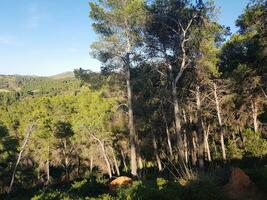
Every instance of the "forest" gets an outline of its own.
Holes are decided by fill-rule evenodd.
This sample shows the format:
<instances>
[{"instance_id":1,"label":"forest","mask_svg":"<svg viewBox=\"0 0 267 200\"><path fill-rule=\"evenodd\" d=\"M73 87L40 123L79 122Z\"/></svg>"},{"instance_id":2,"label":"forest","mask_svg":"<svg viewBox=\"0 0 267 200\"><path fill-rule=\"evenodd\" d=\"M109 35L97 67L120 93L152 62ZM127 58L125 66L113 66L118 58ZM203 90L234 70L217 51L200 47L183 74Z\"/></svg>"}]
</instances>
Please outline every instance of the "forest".
<instances>
[{"instance_id":1,"label":"forest","mask_svg":"<svg viewBox=\"0 0 267 200\"><path fill-rule=\"evenodd\" d=\"M39 200L58 199L151 200L155 199L170 200L174 199L181 200L266 199L267 183L267 2L263 0L251 0L243 12L236 20L238 31L234 33L227 27L220 24L217 19L219 12L213 1L173 0L98 0L89 2L89 17L94 21L93 28L99 37L91 46L91 55L102 63L100 74L80 67L71 72L51 77L0 75L0 199L26 199ZM126 184L113 186L111 181L119 177L123 177L131 180ZM250 185L244 185L247 180Z\"/></svg>"}]
</instances>

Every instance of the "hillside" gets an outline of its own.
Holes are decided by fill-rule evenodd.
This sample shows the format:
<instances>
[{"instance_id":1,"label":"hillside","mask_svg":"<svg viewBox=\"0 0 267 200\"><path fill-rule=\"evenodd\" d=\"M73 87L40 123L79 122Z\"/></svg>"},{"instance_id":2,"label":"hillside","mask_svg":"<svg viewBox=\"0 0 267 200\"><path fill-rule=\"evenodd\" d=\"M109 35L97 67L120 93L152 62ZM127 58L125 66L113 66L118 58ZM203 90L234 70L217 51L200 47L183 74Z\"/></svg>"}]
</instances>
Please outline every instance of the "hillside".
<instances>
[{"instance_id":1,"label":"hillside","mask_svg":"<svg viewBox=\"0 0 267 200\"><path fill-rule=\"evenodd\" d=\"M49 78L56 79L65 79L74 78L74 73L70 71L69 72L65 72L50 76L49 77Z\"/></svg>"},{"instance_id":2,"label":"hillside","mask_svg":"<svg viewBox=\"0 0 267 200\"><path fill-rule=\"evenodd\" d=\"M64 73L58 74L53 76L45 77L37 76L33 76L11 75L0 75L0 93L15 92L29 93L30 92L37 93L41 91L44 93L50 91L60 91L69 89L71 87L75 87L74 85L78 83L77 80L75 80L73 72L66 72Z\"/></svg>"}]
</instances>

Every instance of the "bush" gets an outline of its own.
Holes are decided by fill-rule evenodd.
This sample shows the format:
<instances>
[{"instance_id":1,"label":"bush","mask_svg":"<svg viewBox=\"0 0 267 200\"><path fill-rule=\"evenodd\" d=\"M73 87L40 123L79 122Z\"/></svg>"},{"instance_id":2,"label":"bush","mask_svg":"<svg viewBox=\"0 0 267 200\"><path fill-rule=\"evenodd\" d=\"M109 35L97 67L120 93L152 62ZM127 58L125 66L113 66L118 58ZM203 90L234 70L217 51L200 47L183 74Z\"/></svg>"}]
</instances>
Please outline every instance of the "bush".
<instances>
[{"instance_id":1,"label":"bush","mask_svg":"<svg viewBox=\"0 0 267 200\"><path fill-rule=\"evenodd\" d=\"M243 133L244 139L244 144L245 152L246 156L251 157L262 157L266 155L267 155L267 141L263 138L262 138L260 133L256 133L250 129L246 129Z\"/></svg>"},{"instance_id":2,"label":"bush","mask_svg":"<svg viewBox=\"0 0 267 200\"><path fill-rule=\"evenodd\" d=\"M160 190L164 188L164 186L166 186L168 182L168 181L163 178L158 178L156 179L157 185Z\"/></svg>"},{"instance_id":3,"label":"bush","mask_svg":"<svg viewBox=\"0 0 267 200\"><path fill-rule=\"evenodd\" d=\"M198 178L200 179L195 180L197 181L193 181L185 188L185 192L183 198L185 200L196 200L194 199L201 200L225 200L227 199L223 194L221 190L221 187L219 186L217 181L215 177L211 175L206 175Z\"/></svg>"},{"instance_id":4,"label":"bush","mask_svg":"<svg viewBox=\"0 0 267 200\"><path fill-rule=\"evenodd\" d=\"M117 199L122 200L143 200L160 199L164 199L164 198L155 185L147 184L142 183L144 182L138 181L134 181L132 186L128 188L124 186L125 187L120 187L117 191Z\"/></svg>"},{"instance_id":5,"label":"bush","mask_svg":"<svg viewBox=\"0 0 267 200\"><path fill-rule=\"evenodd\" d=\"M229 140L227 144L227 157L233 159L242 159L244 154L244 150L237 145L233 140Z\"/></svg>"},{"instance_id":6,"label":"bush","mask_svg":"<svg viewBox=\"0 0 267 200\"><path fill-rule=\"evenodd\" d=\"M57 190L55 190L53 191L43 192L43 193L35 195L35 196L30 199L32 200L69 200L71 199L67 193Z\"/></svg>"},{"instance_id":7,"label":"bush","mask_svg":"<svg viewBox=\"0 0 267 200\"><path fill-rule=\"evenodd\" d=\"M72 195L73 194L81 196L97 196L102 194L106 192L107 192L107 188L103 182L93 177L91 177L91 179L86 180L86 179L79 181L75 181L72 185L69 191Z\"/></svg>"}]
</instances>

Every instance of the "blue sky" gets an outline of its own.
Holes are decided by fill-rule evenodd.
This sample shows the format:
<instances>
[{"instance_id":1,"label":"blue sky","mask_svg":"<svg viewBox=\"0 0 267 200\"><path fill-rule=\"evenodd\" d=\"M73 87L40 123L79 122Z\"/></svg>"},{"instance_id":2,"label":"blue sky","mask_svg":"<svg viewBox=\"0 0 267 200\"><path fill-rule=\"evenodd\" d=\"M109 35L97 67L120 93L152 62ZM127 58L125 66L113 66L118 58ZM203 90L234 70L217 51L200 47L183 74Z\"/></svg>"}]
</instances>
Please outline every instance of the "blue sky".
<instances>
[{"instance_id":1,"label":"blue sky","mask_svg":"<svg viewBox=\"0 0 267 200\"><path fill-rule=\"evenodd\" d=\"M88 0L0 0L0 74L46 75L51 75L67 71L71 71L75 68L81 67L95 71L99 71L100 63L89 55L90 49L90 45L96 38L91 26L91 22L88 16L89 11ZM216 5L221 8L221 13L219 16L219 20L223 25L230 26L232 31L236 31L235 25L235 21L245 7L249 0L215 0Z\"/></svg>"}]
</instances>

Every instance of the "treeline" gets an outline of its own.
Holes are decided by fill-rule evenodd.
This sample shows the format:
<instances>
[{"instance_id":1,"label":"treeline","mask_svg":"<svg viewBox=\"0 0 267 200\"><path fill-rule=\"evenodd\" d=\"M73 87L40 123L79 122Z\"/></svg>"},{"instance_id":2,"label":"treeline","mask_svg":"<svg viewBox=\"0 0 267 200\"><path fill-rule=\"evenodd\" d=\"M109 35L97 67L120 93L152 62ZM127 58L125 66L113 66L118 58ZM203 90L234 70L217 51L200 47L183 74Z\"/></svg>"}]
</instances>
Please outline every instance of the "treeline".
<instances>
[{"instance_id":1,"label":"treeline","mask_svg":"<svg viewBox=\"0 0 267 200\"><path fill-rule=\"evenodd\" d=\"M80 89L80 82L74 78L69 77L61 78L44 77L22 76L15 75L13 76L0 76L0 101L1 105L10 105L15 102L20 100L28 96L41 96L48 95L52 96L64 93L70 90Z\"/></svg>"},{"instance_id":2,"label":"treeline","mask_svg":"<svg viewBox=\"0 0 267 200\"><path fill-rule=\"evenodd\" d=\"M66 82L64 93L53 91L52 87L48 87L47 92L40 95L27 95L11 103L1 105L0 118L3 122L0 127L1 138L0 149L1 164L0 179L1 192L11 191L13 183L16 187L28 188L38 185L46 185L69 181L98 172L107 174L110 178L125 173L130 173L134 176L143 177L149 168L155 168L159 171L169 173L174 179L193 170L203 172L213 161L224 163L249 157L266 158L267 151L266 132L267 115L266 16L266 5L264 1L251 1L243 13L237 20L239 31L231 35L227 29L216 22L216 9L211 1L206 2L182 0L157 0L153 1L131 0L113 0L109 1L90 2L90 17L96 22L92 25L101 38L92 45L92 54L102 62L102 70L100 74L81 69L75 70L76 82L74 87L67 87L72 83Z\"/></svg>"},{"instance_id":3,"label":"treeline","mask_svg":"<svg viewBox=\"0 0 267 200\"><path fill-rule=\"evenodd\" d=\"M182 170L190 165L197 166L203 171L205 167L205 163L217 159L225 161L249 155L266 156L266 141L262 136L260 118L262 123L266 122L266 93L267 81L266 50L266 3L262 1L251 1L243 13L236 21L239 31L226 40L229 35L229 29L222 26L216 22L216 9L212 1L205 2L179 1L172 0L166 1L152 1L146 2L138 0L130 1L115 0L96 3L90 3L91 9L90 17L95 21L93 28L102 37L92 45L92 54L102 62L102 73L119 72L124 76L127 90L127 103L130 150L130 166L132 175L138 175L138 169L142 169L147 158L148 144L153 151L149 151L157 164L159 171L163 170L167 157L176 162Z\"/></svg>"}]
</instances>

